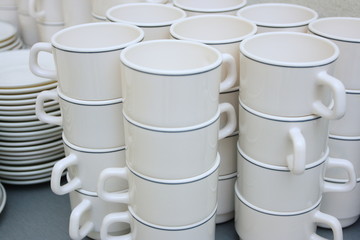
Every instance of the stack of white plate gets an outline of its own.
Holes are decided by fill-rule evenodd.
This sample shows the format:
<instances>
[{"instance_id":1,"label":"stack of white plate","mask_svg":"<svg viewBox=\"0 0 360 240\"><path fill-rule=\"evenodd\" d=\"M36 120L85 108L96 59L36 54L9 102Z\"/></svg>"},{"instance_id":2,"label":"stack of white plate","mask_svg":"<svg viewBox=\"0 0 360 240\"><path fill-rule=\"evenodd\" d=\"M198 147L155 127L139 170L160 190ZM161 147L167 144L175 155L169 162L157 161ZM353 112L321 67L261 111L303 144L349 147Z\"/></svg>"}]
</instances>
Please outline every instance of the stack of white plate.
<instances>
[{"instance_id":1,"label":"stack of white plate","mask_svg":"<svg viewBox=\"0 0 360 240\"><path fill-rule=\"evenodd\" d=\"M6 22L0 21L0 52L4 52L5 51L22 49L23 47L23 43L17 32L17 31L16 27Z\"/></svg>"},{"instance_id":2,"label":"stack of white plate","mask_svg":"<svg viewBox=\"0 0 360 240\"><path fill-rule=\"evenodd\" d=\"M62 129L60 126L47 124L39 121L36 115L35 110L36 97L42 91L55 89L57 86L57 82L49 79L40 78L31 73L29 66L29 49L21 50L0 52L0 181L4 183L21 185L32 184L49 181L53 165L64 156L64 151L61 133ZM60 116L60 108L58 102L54 101L48 101L45 106L46 111L52 115ZM51 55L45 52L39 57L41 61L39 64L50 69L54 69L54 63Z\"/></svg>"}]
</instances>

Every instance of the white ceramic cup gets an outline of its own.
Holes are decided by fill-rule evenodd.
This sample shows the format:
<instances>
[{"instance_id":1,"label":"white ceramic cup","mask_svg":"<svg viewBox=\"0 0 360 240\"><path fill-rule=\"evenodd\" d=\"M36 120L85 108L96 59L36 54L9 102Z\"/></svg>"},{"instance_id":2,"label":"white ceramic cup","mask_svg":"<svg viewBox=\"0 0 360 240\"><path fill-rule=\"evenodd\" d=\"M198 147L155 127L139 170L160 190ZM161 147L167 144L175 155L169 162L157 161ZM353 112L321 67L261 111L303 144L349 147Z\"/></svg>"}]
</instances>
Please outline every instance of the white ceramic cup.
<instances>
[{"instance_id":1,"label":"white ceramic cup","mask_svg":"<svg viewBox=\"0 0 360 240\"><path fill-rule=\"evenodd\" d=\"M128 117L140 123L156 127L186 127L199 124L206 121L215 115L217 111L219 103L219 92L231 88L235 84L236 78L236 66L234 58L228 54L222 54L217 50L204 44L191 41L167 39L169 40L155 40L143 42L128 47L121 52L120 59L123 64L122 75L124 95L124 111ZM221 71L224 66L227 72L226 78L221 82Z\"/></svg>"},{"instance_id":2,"label":"white ceramic cup","mask_svg":"<svg viewBox=\"0 0 360 240\"><path fill-rule=\"evenodd\" d=\"M291 170L292 173L297 174L303 173L306 165L317 161L325 155L328 147L328 132L329 120L315 115L310 115L302 117L280 117L262 113L248 107L240 101L239 104L239 147L250 157L266 164L278 166L284 166Z\"/></svg>"},{"instance_id":3,"label":"white ceramic cup","mask_svg":"<svg viewBox=\"0 0 360 240\"><path fill-rule=\"evenodd\" d=\"M285 167L278 167L262 163L248 157L242 150L238 148L238 174L237 187L242 196L250 202L260 208L272 211L281 212L292 212L301 211L310 207L315 204L324 192L347 192L352 190L356 184L356 177L353 165L348 160L331 158L327 154L316 162L307 165L302 175L294 175ZM333 184L325 181L325 174L327 169L335 168L344 170L347 174L347 184Z\"/></svg>"},{"instance_id":4,"label":"white ceramic cup","mask_svg":"<svg viewBox=\"0 0 360 240\"><path fill-rule=\"evenodd\" d=\"M258 4L254 4L246 6L237 11L236 15L243 18L253 22L257 25L258 29L257 33L277 31L307 32L308 24L317 19L318 17L318 13L312 9L307 7L296 4L280 3L262 3Z\"/></svg>"},{"instance_id":5,"label":"white ceramic cup","mask_svg":"<svg viewBox=\"0 0 360 240\"><path fill-rule=\"evenodd\" d=\"M218 154L215 164L207 171L195 177L183 179L171 180L165 180L147 177L128 168L110 168L103 170L99 177L98 186L98 195L105 201L121 203L127 203L141 219L150 223L167 227L177 227L196 223L207 217L216 208L217 202L218 169L220 162L220 158ZM109 192L104 189L104 184L108 178L114 178L127 179L129 183L129 188L128 192Z\"/></svg>"},{"instance_id":6,"label":"white ceramic cup","mask_svg":"<svg viewBox=\"0 0 360 240\"><path fill-rule=\"evenodd\" d=\"M331 120L329 124L329 132L331 135L346 136L352 137L355 136L360 136L360 91L356 91L346 90L346 108L345 115L341 119L335 120Z\"/></svg>"},{"instance_id":7,"label":"white ceramic cup","mask_svg":"<svg viewBox=\"0 0 360 240\"><path fill-rule=\"evenodd\" d=\"M339 54L339 50L337 46L329 40L309 34L292 32L271 32L254 35L240 42L240 98L243 103L253 109L270 115L296 117L316 114L328 119L338 119L344 116L346 104L345 88L341 81L330 75L331 69Z\"/></svg>"},{"instance_id":8,"label":"white ceramic cup","mask_svg":"<svg viewBox=\"0 0 360 240\"><path fill-rule=\"evenodd\" d=\"M243 197L235 187L235 229L241 239L252 240L267 240L271 239L292 240L326 240L323 238L316 234L316 229L319 224L328 225L331 229L335 240L343 240L343 234L341 226L338 220L334 217L319 211L320 207L321 197L314 205L300 211L280 213L260 208L256 206Z\"/></svg>"},{"instance_id":9,"label":"white ceramic cup","mask_svg":"<svg viewBox=\"0 0 360 240\"><path fill-rule=\"evenodd\" d=\"M144 32L144 41L159 39L170 39L170 34L169 30L171 25L177 21L186 17L186 13L179 8L170 5L153 3L130 3L128 4L123 4L117 5L111 8L106 11L106 20L113 22L118 22L136 25L141 28Z\"/></svg>"},{"instance_id":10,"label":"white ceramic cup","mask_svg":"<svg viewBox=\"0 0 360 240\"><path fill-rule=\"evenodd\" d=\"M357 178L360 178L360 162L359 158L360 154L360 136L352 137L341 136L335 135L329 135L329 139L328 143L330 151L330 156L336 158L341 158L349 160L354 166ZM326 173L326 178L341 180L342 181L346 179L346 173L338 169L330 169Z\"/></svg>"},{"instance_id":11,"label":"white ceramic cup","mask_svg":"<svg viewBox=\"0 0 360 240\"><path fill-rule=\"evenodd\" d=\"M27 14L20 14L19 12L18 17L21 34L22 39L26 47L30 48L31 46L39 41L40 41L37 24L33 18Z\"/></svg>"},{"instance_id":12,"label":"white ceramic cup","mask_svg":"<svg viewBox=\"0 0 360 240\"><path fill-rule=\"evenodd\" d=\"M100 230L102 222L105 216L111 213L116 212L121 212L127 210L127 205L118 203L111 203L104 201L93 193L91 196L89 193L82 192L81 190L77 190L69 193L71 212L69 220L69 234L72 239L80 240L87 236L93 239L100 239ZM126 234L130 231L130 227L128 223L114 223L110 228L109 226L108 232L114 235L121 235Z\"/></svg>"},{"instance_id":13,"label":"white ceramic cup","mask_svg":"<svg viewBox=\"0 0 360 240\"><path fill-rule=\"evenodd\" d=\"M236 172L228 175L219 176L218 181L218 205L216 213L216 219L215 217L216 224L218 224L226 222L231 220L234 218L235 204L234 202L235 198L234 193L234 189L235 183L237 179L237 174Z\"/></svg>"},{"instance_id":14,"label":"white ceramic cup","mask_svg":"<svg viewBox=\"0 0 360 240\"><path fill-rule=\"evenodd\" d=\"M238 113L239 105L238 107L239 97L239 92L238 88L232 88L234 89L225 92L221 92L219 95L219 102L222 103L229 103L234 107L236 115L236 122L238 123ZM221 115L220 118L220 127L224 126L227 122L227 116L225 115ZM238 131L238 124L237 124L235 129L234 132L234 133Z\"/></svg>"},{"instance_id":15,"label":"white ceramic cup","mask_svg":"<svg viewBox=\"0 0 360 240\"><path fill-rule=\"evenodd\" d=\"M69 142L63 134L65 154L65 158L61 159L55 163L52 169L51 180L51 188L53 192L59 195L63 195L71 192L77 189L82 189L83 192L97 192L97 183L99 175L103 169L111 167L125 167L125 147L109 149L92 149L82 148L74 145ZM128 187L127 182L115 181L106 184L106 188L110 191L119 191L126 190ZM67 183L61 185L61 179L66 169L68 174L69 178Z\"/></svg>"},{"instance_id":16,"label":"white ceramic cup","mask_svg":"<svg viewBox=\"0 0 360 240\"><path fill-rule=\"evenodd\" d=\"M320 209L323 212L332 215L337 218L340 222L343 228L347 227L355 223L359 219L360 213L360 177L357 181L356 187L353 191L340 193L325 193L322 198ZM344 181L333 179L326 181L331 181L341 185ZM328 226L321 226L326 228Z\"/></svg>"},{"instance_id":17,"label":"white ceramic cup","mask_svg":"<svg viewBox=\"0 0 360 240\"><path fill-rule=\"evenodd\" d=\"M62 4L62 0L29 0L28 2L29 10L28 8L29 14L29 15L35 18L37 22L44 23L64 23L63 12Z\"/></svg>"},{"instance_id":18,"label":"white ceramic cup","mask_svg":"<svg viewBox=\"0 0 360 240\"><path fill-rule=\"evenodd\" d=\"M114 148L125 146L123 119L122 111L123 107L123 99L117 99L101 101L86 101L74 99L66 96L58 88L50 91L44 91L39 94L36 101L36 114L40 121L50 124L62 126L67 140L73 144L80 147L95 149ZM61 110L61 116L52 116L46 113L44 109L45 102L49 100L55 100L59 102Z\"/></svg>"},{"instance_id":19,"label":"white ceramic cup","mask_svg":"<svg viewBox=\"0 0 360 240\"><path fill-rule=\"evenodd\" d=\"M37 22L36 24L39 40L39 42L50 42L53 35L62 30L63 28L64 30L64 23L45 23ZM35 44L37 44L36 42ZM56 79L55 77L54 79Z\"/></svg>"},{"instance_id":20,"label":"white ceramic cup","mask_svg":"<svg viewBox=\"0 0 360 240\"><path fill-rule=\"evenodd\" d=\"M334 42L339 48L341 53L338 60L335 63L333 75L341 80L347 90L360 90L360 83L359 79L360 73L360 69L357 64L360 60L360 18L350 17L325 17L316 20L309 24L309 32L316 35L326 38Z\"/></svg>"},{"instance_id":21,"label":"white ceramic cup","mask_svg":"<svg viewBox=\"0 0 360 240\"><path fill-rule=\"evenodd\" d=\"M199 222L178 227L168 227L155 224L146 221L138 216L130 206L128 212L114 213L109 214L104 218L101 230L101 235L102 239L113 240L144 240L142 239L151 240L168 239L175 240L215 240L215 217L216 209L208 216L200 221ZM130 233L122 236L112 236L109 233L109 228L113 223L129 223L131 229Z\"/></svg>"},{"instance_id":22,"label":"white ceramic cup","mask_svg":"<svg viewBox=\"0 0 360 240\"><path fill-rule=\"evenodd\" d=\"M219 169L219 175L222 176L231 174L236 172L237 170L237 144L239 137L238 132L235 132L235 133L225 138L219 140L218 143L218 151L220 155L221 161Z\"/></svg>"},{"instance_id":23,"label":"white ceramic cup","mask_svg":"<svg viewBox=\"0 0 360 240\"><path fill-rule=\"evenodd\" d=\"M206 14L208 15L203 15L188 17L180 20L170 26L170 34L175 39L195 41L203 43L215 48L222 53L228 53L235 59L237 67L237 80L234 87L239 88L239 43L244 39L255 34L257 30L257 26L253 23L235 16L227 15L216 15Z\"/></svg>"},{"instance_id":24,"label":"white ceramic cup","mask_svg":"<svg viewBox=\"0 0 360 240\"><path fill-rule=\"evenodd\" d=\"M78 1L70 0L62 0L63 16L65 27L68 27L80 24L90 23L92 20L91 11L92 13L92 7L91 0L76 0Z\"/></svg>"},{"instance_id":25,"label":"white ceramic cup","mask_svg":"<svg viewBox=\"0 0 360 240\"><path fill-rule=\"evenodd\" d=\"M190 0L172 0L173 4L177 7L183 9L187 14L189 16L204 14L219 14L224 15L222 14L231 15L235 15L238 10L243 7L247 4L247 0L220 0L222 1L214 0L196 0L198 1Z\"/></svg>"},{"instance_id":26,"label":"white ceramic cup","mask_svg":"<svg viewBox=\"0 0 360 240\"><path fill-rule=\"evenodd\" d=\"M37 43L33 45L30 51L30 59L29 61L30 69L35 75L51 79L58 79L60 90L67 96L75 99L86 100L106 100L120 98L122 97L121 77L121 71L119 63L119 55L122 49L130 45L141 41L144 35L142 30L135 26L125 24L105 22L106 23L92 23L82 24L66 28L54 34L51 39L51 43ZM43 51L52 53L55 60L56 70L46 69L38 65L38 55Z\"/></svg>"},{"instance_id":27,"label":"white ceramic cup","mask_svg":"<svg viewBox=\"0 0 360 240\"><path fill-rule=\"evenodd\" d=\"M227 103L219 104L219 110L211 119L201 124L190 127L182 128L156 128L149 126L143 125L131 119L123 112L124 120L126 151L126 160L129 167L137 172L146 176L161 179L183 179L199 175L213 167L216 157L218 149L218 140L226 137L232 134L236 124L235 112L231 105ZM228 124L219 130L219 118L220 114L228 114Z\"/></svg>"}]
</instances>

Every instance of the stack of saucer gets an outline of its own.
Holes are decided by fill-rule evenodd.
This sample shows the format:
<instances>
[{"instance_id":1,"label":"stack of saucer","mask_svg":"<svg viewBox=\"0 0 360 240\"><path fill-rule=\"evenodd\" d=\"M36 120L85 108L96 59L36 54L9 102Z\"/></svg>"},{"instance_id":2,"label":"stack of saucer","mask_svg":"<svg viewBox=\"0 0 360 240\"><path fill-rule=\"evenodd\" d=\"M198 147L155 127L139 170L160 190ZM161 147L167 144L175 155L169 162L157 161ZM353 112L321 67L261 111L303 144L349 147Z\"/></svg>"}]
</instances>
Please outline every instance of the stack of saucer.
<instances>
[{"instance_id":1,"label":"stack of saucer","mask_svg":"<svg viewBox=\"0 0 360 240\"><path fill-rule=\"evenodd\" d=\"M48 181L50 177L52 167L56 161L64 156L63 144L61 138L62 127L50 125L40 122L35 115L35 103L37 95L43 90L48 90L56 88L57 82L47 79L34 76L28 68L29 50L19 50L0 53L0 178L1 182L11 184L31 184ZM60 111L58 103L54 101L48 101L45 109L52 115L58 115ZM42 64L52 67L53 63L49 57L44 55Z\"/></svg>"},{"instance_id":2,"label":"stack of saucer","mask_svg":"<svg viewBox=\"0 0 360 240\"><path fill-rule=\"evenodd\" d=\"M0 52L11 50L21 49L23 47L23 43L21 39L21 38L18 37L17 30L14 26L9 23L1 21L0 22Z\"/></svg>"}]
</instances>

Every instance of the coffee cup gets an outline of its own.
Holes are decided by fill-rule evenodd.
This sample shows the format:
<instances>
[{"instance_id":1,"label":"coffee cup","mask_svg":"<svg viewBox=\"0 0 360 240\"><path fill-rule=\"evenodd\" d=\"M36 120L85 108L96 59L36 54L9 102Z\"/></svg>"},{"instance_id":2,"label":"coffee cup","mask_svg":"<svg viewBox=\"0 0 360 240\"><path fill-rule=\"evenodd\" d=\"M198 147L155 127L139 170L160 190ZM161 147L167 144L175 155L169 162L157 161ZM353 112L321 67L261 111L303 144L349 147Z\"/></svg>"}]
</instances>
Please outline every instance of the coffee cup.
<instances>
[{"instance_id":1,"label":"coffee cup","mask_svg":"<svg viewBox=\"0 0 360 240\"><path fill-rule=\"evenodd\" d=\"M215 221L216 221L216 224L227 222L233 219L234 218L235 204L234 202L235 198L234 193L234 188L237 177L237 173L236 172L228 175L219 176L218 181L218 204Z\"/></svg>"}]
</instances>

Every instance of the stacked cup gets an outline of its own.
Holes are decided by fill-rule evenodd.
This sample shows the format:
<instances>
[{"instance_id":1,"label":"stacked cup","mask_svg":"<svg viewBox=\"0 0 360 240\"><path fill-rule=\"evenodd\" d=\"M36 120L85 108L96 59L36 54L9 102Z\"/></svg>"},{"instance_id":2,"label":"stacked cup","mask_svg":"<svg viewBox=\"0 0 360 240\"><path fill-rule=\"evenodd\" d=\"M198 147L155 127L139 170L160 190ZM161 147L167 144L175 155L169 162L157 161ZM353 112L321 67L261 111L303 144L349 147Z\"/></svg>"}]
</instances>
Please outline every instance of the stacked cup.
<instances>
[{"instance_id":1,"label":"stacked cup","mask_svg":"<svg viewBox=\"0 0 360 240\"><path fill-rule=\"evenodd\" d=\"M229 70L223 81L221 74L223 68L227 69L229 59L212 47L191 41L167 39L147 41L128 47L121 53L120 58L123 65L122 77L124 94L124 115L126 151L126 168L110 168L103 171L99 178L98 195L106 201L128 203L128 212L110 214L104 218L101 233L102 239L112 239L108 229L114 222L123 222L130 223L132 233L115 239L146 239L150 240L167 239L215 239L215 215L217 207L217 191L220 157L217 151L218 139L224 138L232 133L236 126L236 115L233 106L227 103L219 103L219 89L225 86L230 88L235 81L234 72ZM105 190L104 183L111 178L127 179L129 186L128 192L118 193ZM226 114L228 121L220 128L220 114Z\"/></svg>"},{"instance_id":2,"label":"stacked cup","mask_svg":"<svg viewBox=\"0 0 360 240\"><path fill-rule=\"evenodd\" d=\"M200 42L212 47L227 55L236 65L233 71L236 72L236 81L234 87L220 90L219 100L221 104L225 102L232 104L238 117L239 80L239 58L238 47L240 42L244 39L256 33L256 25L246 20L241 19L235 16L227 15L222 15L208 14L188 17L180 20L170 26L170 33L173 39L186 40ZM225 222L233 218L234 214L234 193L233 188L237 170L236 164L237 154L236 145L238 137L238 128L236 127L235 131L229 136L219 140L218 149L221 160L219 171L219 180L218 209L216 219L217 223ZM226 121L226 115L223 115L220 120L220 126L223 126ZM227 74L224 70L223 74Z\"/></svg>"},{"instance_id":3,"label":"stacked cup","mask_svg":"<svg viewBox=\"0 0 360 240\"><path fill-rule=\"evenodd\" d=\"M336 216L340 221L344 228L356 222L360 215L360 161L359 157L360 137L360 71L358 65L360 58L360 18L338 17L329 17L316 20L309 25L309 31L313 34L329 39L339 47L341 53L339 58L334 67L334 76L342 80L346 90L346 95L347 107L344 117L338 120L332 120L329 124L329 138L330 156L340 158L345 158L351 161L355 167L357 175L357 186L353 191L345 193L328 193L324 195L321 208L322 211ZM335 170L327 172L326 177L327 181L340 183L344 182L344 173Z\"/></svg>"},{"instance_id":4,"label":"stacked cup","mask_svg":"<svg viewBox=\"0 0 360 240\"><path fill-rule=\"evenodd\" d=\"M60 31L53 36L50 43L36 43L30 50L30 68L35 75L42 76L50 76L54 79L58 79L58 88L53 91L44 91L39 94L36 104L36 114L40 120L50 124L61 125L63 129L63 138L66 157L54 165L51 178L51 188L53 192L60 195L69 193L72 210L69 223L69 231L71 239L80 239L86 236L96 239L100 238L100 227L104 216L115 211L125 211L128 207L123 204L105 202L97 196L97 179L102 170L111 167L125 167L125 147L123 119L122 113L123 103L121 81L121 71L119 61L119 54L127 46L140 42L144 35L143 31L135 26L117 23L90 23L70 27ZM53 54L56 66L56 70L46 69L37 63L41 52L48 52ZM44 102L51 99L58 100L61 110L61 117L55 117L48 115L44 110ZM123 191L127 189L127 182L108 182L106 187L110 190ZM114 234L122 234L129 231L128 224L115 225L109 230ZM62 185L61 178L66 169L68 173L66 183Z\"/></svg>"},{"instance_id":5,"label":"stacked cup","mask_svg":"<svg viewBox=\"0 0 360 240\"><path fill-rule=\"evenodd\" d=\"M343 84L337 79L330 75L333 64L340 52L336 45L325 39L305 33L285 32L259 33L240 42L240 82L239 115L238 168L238 178L235 187L236 196L235 203L235 228L241 239L247 240L278 239L312 239L319 238L316 234L316 228L320 223L333 229L334 239L342 239L342 227L335 217L319 212L323 192L343 192L352 190L356 182L354 167L348 160L330 158L327 141L329 119L337 119L343 117L345 110L345 90ZM325 182L324 175L327 169L340 169L345 172L345 185Z\"/></svg>"}]
</instances>

